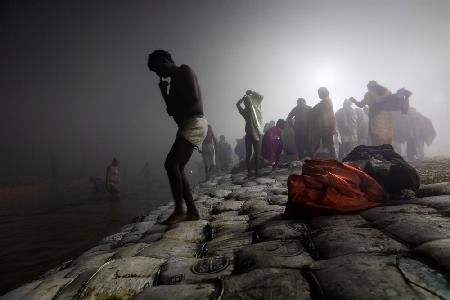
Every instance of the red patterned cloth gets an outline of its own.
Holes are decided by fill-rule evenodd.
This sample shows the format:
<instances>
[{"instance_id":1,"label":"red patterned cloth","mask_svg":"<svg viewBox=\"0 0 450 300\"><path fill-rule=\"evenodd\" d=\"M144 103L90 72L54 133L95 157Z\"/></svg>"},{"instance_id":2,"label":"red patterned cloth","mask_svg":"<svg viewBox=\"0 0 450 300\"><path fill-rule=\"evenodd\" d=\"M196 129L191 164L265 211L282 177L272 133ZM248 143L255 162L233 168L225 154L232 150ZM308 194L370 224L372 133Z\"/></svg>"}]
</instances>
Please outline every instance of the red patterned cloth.
<instances>
[{"instance_id":1,"label":"red patterned cloth","mask_svg":"<svg viewBox=\"0 0 450 300\"><path fill-rule=\"evenodd\" d=\"M283 145L281 141L282 129L276 126L271 128L264 134L262 142L262 147L261 156L268 161L272 163L280 161L279 160Z\"/></svg>"},{"instance_id":2,"label":"red patterned cloth","mask_svg":"<svg viewBox=\"0 0 450 300\"><path fill-rule=\"evenodd\" d=\"M290 175L288 179L288 202L284 214L285 218L311 217L316 216L347 213L361 211L373 207L382 205L388 199L388 195L379 183L367 174L358 169L347 164L332 160L307 160L303 166L302 175Z\"/></svg>"}]
</instances>

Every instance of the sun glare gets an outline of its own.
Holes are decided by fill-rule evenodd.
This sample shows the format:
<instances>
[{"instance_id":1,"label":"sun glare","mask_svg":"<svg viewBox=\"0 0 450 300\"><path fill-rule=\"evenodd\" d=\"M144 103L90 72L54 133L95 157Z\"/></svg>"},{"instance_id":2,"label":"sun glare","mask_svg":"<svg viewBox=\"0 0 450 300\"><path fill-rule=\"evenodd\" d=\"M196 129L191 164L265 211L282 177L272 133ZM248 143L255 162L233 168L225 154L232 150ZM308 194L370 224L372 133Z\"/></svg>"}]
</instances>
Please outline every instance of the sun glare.
<instances>
[{"instance_id":1,"label":"sun glare","mask_svg":"<svg viewBox=\"0 0 450 300\"><path fill-rule=\"evenodd\" d=\"M325 68L323 69L319 69L316 73L316 79L319 86L333 86L335 82L335 74L331 69Z\"/></svg>"}]
</instances>

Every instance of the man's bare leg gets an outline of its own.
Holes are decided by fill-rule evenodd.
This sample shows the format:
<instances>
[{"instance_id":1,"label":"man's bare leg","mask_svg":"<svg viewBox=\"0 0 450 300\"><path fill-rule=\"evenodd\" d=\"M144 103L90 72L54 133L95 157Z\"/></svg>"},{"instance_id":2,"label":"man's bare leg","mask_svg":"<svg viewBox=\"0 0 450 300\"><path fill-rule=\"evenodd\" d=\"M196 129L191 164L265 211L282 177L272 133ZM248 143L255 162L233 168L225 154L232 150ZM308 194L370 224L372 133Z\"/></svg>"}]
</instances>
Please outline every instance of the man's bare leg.
<instances>
[{"instance_id":1,"label":"man's bare leg","mask_svg":"<svg viewBox=\"0 0 450 300\"><path fill-rule=\"evenodd\" d=\"M261 144L259 140L253 140L252 142L254 151L255 159L255 176L259 176L260 175L259 172L260 159Z\"/></svg>"},{"instance_id":2,"label":"man's bare leg","mask_svg":"<svg viewBox=\"0 0 450 300\"><path fill-rule=\"evenodd\" d=\"M251 137L250 137L246 135L245 139L246 155L246 165L248 173L248 177L251 177L252 174L251 169L252 149L253 145Z\"/></svg>"},{"instance_id":3,"label":"man's bare leg","mask_svg":"<svg viewBox=\"0 0 450 300\"><path fill-rule=\"evenodd\" d=\"M184 198L187 209L185 220L199 220L200 216L198 211L195 205L191 190L190 185L188 181L184 172L184 165L181 171L183 183L183 198Z\"/></svg>"},{"instance_id":4,"label":"man's bare leg","mask_svg":"<svg viewBox=\"0 0 450 300\"><path fill-rule=\"evenodd\" d=\"M183 209L183 177L182 170L192 154L194 147L195 146L183 139L178 136L170 151L166 159L165 166L168 175L172 193L174 199L175 205L174 211L167 219L162 222L162 224L174 224L183 220L184 220L185 216Z\"/></svg>"}]
</instances>

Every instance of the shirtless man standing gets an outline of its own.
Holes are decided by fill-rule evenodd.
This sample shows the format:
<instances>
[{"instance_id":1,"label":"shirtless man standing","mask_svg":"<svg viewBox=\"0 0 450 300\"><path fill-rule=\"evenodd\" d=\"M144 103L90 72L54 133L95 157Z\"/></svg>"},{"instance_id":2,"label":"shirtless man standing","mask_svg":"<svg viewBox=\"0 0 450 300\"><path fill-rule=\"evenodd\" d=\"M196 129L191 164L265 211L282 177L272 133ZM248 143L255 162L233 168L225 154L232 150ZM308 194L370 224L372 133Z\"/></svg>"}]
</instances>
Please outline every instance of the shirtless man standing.
<instances>
[{"instance_id":1,"label":"shirtless man standing","mask_svg":"<svg viewBox=\"0 0 450 300\"><path fill-rule=\"evenodd\" d=\"M178 126L178 130L175 141L167 156L165 163L165 168L167 172L175 204L174 211L162 224L173 224L185 220L199 220L199 214L195 206L191 190L185 174L184 169L192 154L194 149L198 148L202 143L207 134L207 120L203 113L203 108L201 94L196 76L190 67L186 65L176 66L169 52L162 50L156 50L148 56L148 67L160 77L159 87L163 98L166 104L168 114L173 117ZM183 198L187 208L186 215L183 209ZM170 78L170 88L168 89L169 83L162 78Z\"/></svg>"}]
</instances>

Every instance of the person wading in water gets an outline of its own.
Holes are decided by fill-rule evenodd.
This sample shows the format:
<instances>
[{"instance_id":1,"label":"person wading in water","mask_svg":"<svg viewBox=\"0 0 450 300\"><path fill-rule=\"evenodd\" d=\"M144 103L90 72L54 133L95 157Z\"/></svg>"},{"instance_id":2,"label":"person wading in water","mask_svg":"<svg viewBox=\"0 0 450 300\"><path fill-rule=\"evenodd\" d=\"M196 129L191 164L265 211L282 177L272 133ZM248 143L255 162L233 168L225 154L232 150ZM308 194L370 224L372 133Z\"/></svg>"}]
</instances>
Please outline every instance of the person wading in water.
<instances>
[{"instance_id":1,"label":"person wading in water","mask_svg":"<svg viewBox=\"0 0 450 300\"><path fill-rule=\"evenodd\" d=\"M165 168L167 172L175 204L174 212L161 224L172 224L186 220L199 220L199 214L195 206L192 194L184 169L192 154L194 149L197 149L202 143L206 136L207 130L207 121L205 115L204 117L201 93L196 76L190 67L186 65L177 66L168 52L164 50L156 50L148 56L148 67L160 77L159 87L163 98L166 104L168 114L173 117L178 126L178 130L175 141L167 156L165 163ZM184 214L183 205L183 198L188 211ZM162 78L170 78L170 89L168 81Z\"/></svg>"}]
</instances>

